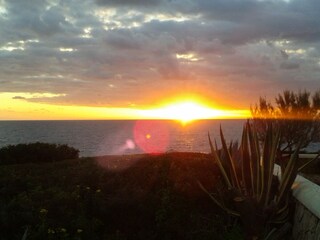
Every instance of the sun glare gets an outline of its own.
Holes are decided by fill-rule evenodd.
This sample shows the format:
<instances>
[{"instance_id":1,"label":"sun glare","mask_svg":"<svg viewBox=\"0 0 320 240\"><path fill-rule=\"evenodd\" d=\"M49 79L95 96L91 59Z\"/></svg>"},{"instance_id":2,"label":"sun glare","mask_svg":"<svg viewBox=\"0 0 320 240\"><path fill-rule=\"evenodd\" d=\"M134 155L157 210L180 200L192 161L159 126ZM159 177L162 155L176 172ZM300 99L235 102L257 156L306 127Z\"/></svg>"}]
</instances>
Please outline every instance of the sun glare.
<instances>
[{"instance_id":1,"label":"sun glare","mask_svg":"<svg viewBox=\"0 0 320 240\"><path fill-rule=\"evenodd\" d=\"M31 102L27 100L38 96L42 97L43 95L34 95L19 93L0 93L0 103L1 101L0 109L2 120L47 120L98 119L111 119L115 120L124 119L164 119L177 120L184 124L191 122L198 119L215 119L246 118L250 116L250 110L232 110L213 108L203 100L194 99L194 98L187 100L171 100L170 102L164 103L161 107L150 109L126 108L110 108L96 107L74 106L55 105L51 104ZM47 97L55 97L55 95L45 95Z\"/></svg>"},{"instance_id":2,"label":"sun glare","mask_svg":"<svg viewBox=\"0 0 320 240\"><path fill-rule=\"evenodd\" d=\"M158 111L161 111L164 118L170 118L178 120L182 122L183 123L187 123L197 119L202 119L211 118L217 116L217 114L216 110L211 109L194 102L181 102L183 103L178 103L165 107Z\"/></svg>"},{"instance_id":3,"label":"sun glare","mask_svg":"<svg viewBox=\"0 0 320 240\"><path fill-rule=\"evenodd\" d=\"M242 118L247 116L247 112L239 110L225 110L215 109L195 101L185 101L177 102L169 104L157 109L148 110L143 113L146 117L161 119L166 119L177 120L181 122L182 124L186 124L195 120L206 119L229 118Z\"/></svg>"}]
</instances>

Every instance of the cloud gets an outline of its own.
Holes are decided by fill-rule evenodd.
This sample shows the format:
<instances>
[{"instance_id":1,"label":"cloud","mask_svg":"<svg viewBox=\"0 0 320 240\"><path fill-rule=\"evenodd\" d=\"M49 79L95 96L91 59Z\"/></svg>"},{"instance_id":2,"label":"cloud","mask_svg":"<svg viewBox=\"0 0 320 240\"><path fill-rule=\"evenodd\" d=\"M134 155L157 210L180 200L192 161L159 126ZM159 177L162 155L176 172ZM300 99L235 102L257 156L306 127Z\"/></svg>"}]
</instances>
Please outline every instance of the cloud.
<instances>
[{"instance_id":1,"label":"cloud","mask_svg":"<svg viewBox=\"0 0 320 240\"><path fill-rule=\"evenodd\" d=\"M156 6L162 3L164 1L160 0L96 0L96 1L98 5L107 6Z\"/></svg>"},{"instance_id":2,"label":"cloud","mask_svg":"<svg viewBox=\"0 0 320 240\"><path fill-rule=\"evenodd\" d=\"M15 96L13 97L12 98L12 99L23 100L27 99L26 98L21 96Z\"/></svg>"},{"instance_id":3,"label":"cloud","mask_svg":"<svg viewBox=\"0 0 320 240\"><path fill-rule=\"evenodd\" d=\"M281 62L280 68L285 69L291 70L294 69L298 69L300 67L299 63L291 62L283 62L282 64Z\"/></svg>"},{"instance_id":4,"label":"cloud","mask_svg":"<svg viewBox=\"0 0 320 240\"><path fill-rule=\"evenodd\" d=\"M280 50L281 56L285 59L287 60L289 57L289 56L284 50Z\"/></svg>"},{"instance_id":5,"label":"cloud","mask_svg":"<svg viewBox=\"0 0 320 240\"><path fill-rule=\"evenodd\" d=\"M231 104L247 106L261 95L275 94L279 87L296 89L303 85L311 90L318 86L319 77L320 41L320 24L318 14L320 10L320 2L315 0L298 1L221 0L214 1L200 0L156 0L152 1L142 0L129 1L123 0L46 1L34 0L27 1L7 0L0 12L0 84L2 92L28 92L33 93L50 92L59 96L35 98L26 100L65 104L99 106L148 106L175 92L194 92L224 101L228 97ZM293 79L291 84L286 79Z\"/></svg>"}]
</instances>

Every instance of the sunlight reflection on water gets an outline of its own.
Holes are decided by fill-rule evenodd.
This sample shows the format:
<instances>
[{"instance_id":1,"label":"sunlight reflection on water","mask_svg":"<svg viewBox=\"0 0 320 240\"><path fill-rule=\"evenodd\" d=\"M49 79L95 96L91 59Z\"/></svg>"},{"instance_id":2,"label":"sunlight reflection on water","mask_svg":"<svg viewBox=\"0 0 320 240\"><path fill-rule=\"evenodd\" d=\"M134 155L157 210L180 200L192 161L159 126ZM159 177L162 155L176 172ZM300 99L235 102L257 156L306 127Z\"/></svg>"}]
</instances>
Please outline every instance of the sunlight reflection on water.
<instances>
[{"instance_id":1,"label":"sunlight reflection on water","mask_svg":"<svg viewBox=\"0 0 320 240\"><path fill-rule=\"evenodd\" d=\"M116 155L141 153L153 151L149 149L147 150L135 138L134 133L134 129L137 123L136 121L0 121L0 147L10 144L27 143L38 141L61 144L67 144L79 149L81 156ZM246 120L203 120L193 122L184 126L175 121L149 121L152 128L148 129L156 132L154 133L144 133L144 140L150 140L157 134L167 139L164 147L160 148L161 151L209 152L209 148L207 135L209 131L211 136L219 139L219 128L221 123L227 141L240 139L243 124ZM147 125L147 121L140 121L140 129ZM161 123L156 126L155 122ZM160 144L159 140L156 144Z\"/></svg>"}]
</instances>

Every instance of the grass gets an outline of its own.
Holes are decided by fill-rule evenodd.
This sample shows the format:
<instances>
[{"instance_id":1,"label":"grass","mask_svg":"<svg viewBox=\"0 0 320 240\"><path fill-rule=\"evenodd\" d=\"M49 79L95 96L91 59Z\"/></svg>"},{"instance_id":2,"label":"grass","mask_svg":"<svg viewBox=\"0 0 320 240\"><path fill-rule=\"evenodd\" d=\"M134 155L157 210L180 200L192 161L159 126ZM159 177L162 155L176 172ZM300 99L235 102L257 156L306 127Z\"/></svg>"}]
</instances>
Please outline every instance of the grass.
<instances>
[{"instance_id":1,"label":"grass","mask_svg":"<svg viewBox=\"0 0 320 240\"><path fill-rule=\"evenodd\" d=\"M239 234L239 226L235 223L217 207L210 200L197 184L197 179L209 190L214 190L217 186L220 178L217 168L208 155L197 153L169 153L155 156L148 155L110 156L95 158L85 158L51 163L10 165L0 166L0 232L1 240L7 240L21 239L24 233L28 227L27 239L165 239L238 239Z\"/></svg>"}]
</instances>

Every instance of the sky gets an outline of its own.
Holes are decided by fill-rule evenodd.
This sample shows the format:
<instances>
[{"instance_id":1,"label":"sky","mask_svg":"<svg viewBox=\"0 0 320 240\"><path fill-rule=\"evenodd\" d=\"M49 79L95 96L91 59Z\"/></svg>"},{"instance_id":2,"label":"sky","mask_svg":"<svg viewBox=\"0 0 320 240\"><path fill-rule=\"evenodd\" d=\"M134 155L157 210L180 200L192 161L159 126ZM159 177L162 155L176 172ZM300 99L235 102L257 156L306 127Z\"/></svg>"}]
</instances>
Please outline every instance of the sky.
<instances>
[{"instance_id":1,"label":"sky","mask_svg":"<svg viewBox=\"0 0 320 240\"><path fill-rule=\"evenodd\" d=\"M103 0L0 0L0 119L22 119L103 118L116 113L124 118L137 109L150 109L172 101L193 98L199 99L212 107L238 110L247 109L262 96L272 99L279 93L286 89L295 91L304 90L312 91L320 88L320 0Z\"/></svg>"}]
</instances>

